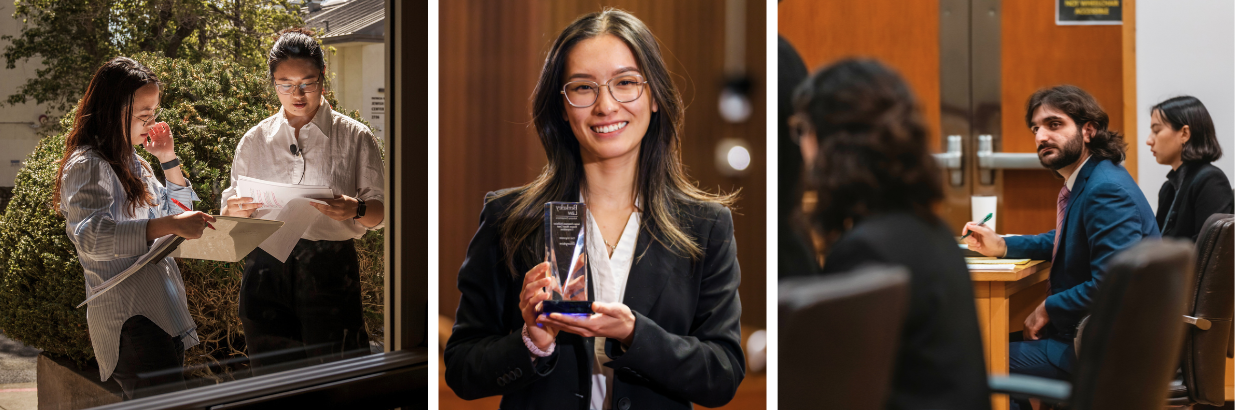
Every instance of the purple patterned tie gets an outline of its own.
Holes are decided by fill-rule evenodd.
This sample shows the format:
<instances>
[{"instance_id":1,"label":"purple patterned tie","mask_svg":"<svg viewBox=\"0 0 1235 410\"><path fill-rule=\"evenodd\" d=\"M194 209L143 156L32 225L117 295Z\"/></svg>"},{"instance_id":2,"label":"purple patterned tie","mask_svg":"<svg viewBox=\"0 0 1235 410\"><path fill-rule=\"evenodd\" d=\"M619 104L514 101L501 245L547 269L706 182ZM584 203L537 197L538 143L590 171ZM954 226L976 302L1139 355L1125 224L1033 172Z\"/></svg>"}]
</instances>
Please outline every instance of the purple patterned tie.
<instances>
[{"instance_id":1,"label":"purple patterned tie","mask_svg":"<svg viewBox=\"0 0 1235 410\"><path fill-rule=\"evenodd\" d=\"M1052 264L1058 249L1059 242L1070 195L1070 191L1066 185L1060 189L1057 205L1057 217L1055 230L1054 247L1052 253Z\"/></svg>"}]
</instances>

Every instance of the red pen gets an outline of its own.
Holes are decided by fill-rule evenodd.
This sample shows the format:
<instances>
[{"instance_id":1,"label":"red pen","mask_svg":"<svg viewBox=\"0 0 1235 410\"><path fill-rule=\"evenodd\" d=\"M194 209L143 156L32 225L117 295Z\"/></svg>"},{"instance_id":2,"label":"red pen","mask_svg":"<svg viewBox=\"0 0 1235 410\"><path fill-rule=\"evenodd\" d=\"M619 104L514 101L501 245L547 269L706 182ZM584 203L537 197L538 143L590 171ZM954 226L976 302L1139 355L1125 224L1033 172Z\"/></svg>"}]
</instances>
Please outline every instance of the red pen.
<instances>
[{"instance_id":1,"label":"red pen","mask_svg":"<svg viewBox=\"0 0 1235 410\"><path fill-rule=\"evenodd\" d=\"M173 198L170 198L173 203L174 203L180 207L185 211L192 211L192 210L181 203L177 200ZM206 224L210 229L214 230L215 229L208 221Z\"/></svg>"}]
</instances>

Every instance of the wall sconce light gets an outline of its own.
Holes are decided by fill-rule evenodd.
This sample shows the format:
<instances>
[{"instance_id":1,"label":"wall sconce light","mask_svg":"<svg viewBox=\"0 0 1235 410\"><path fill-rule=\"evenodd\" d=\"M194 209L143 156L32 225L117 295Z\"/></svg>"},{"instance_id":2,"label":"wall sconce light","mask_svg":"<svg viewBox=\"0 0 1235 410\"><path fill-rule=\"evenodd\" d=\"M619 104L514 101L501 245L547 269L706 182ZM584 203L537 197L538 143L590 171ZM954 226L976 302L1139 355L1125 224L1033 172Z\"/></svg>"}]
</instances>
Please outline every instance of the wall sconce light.
<instances>
[{"instance_id":1,"label":"wall sconce light","mask_svg":"<svg viewBox=\"0 0 1235 410\"><path fill-rule=\"evenodd\" d=\"M726 138L719 141L716 147L715 156L715 162L717 167L721 174L731 177L745 175L750 166L752 161L752 156L749 146L745 140L734 138Z\"/></svg>"}]
</instances>

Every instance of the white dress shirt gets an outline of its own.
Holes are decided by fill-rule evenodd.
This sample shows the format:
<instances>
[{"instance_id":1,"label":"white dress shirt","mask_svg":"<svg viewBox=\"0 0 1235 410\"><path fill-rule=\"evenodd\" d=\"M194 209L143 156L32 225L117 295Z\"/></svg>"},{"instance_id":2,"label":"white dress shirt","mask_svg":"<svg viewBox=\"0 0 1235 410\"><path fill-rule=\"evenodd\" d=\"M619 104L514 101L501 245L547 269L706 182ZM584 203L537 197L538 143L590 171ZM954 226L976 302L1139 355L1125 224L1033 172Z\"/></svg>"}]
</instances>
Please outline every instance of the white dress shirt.
<instances>
[{"instance_id":1,"label":"white dress shirt","mask_svg":"<svg viewBox=\"0 0 1235 410\"><path fill-rule=\"evenodd\" d=\"M301 127L298 140L295 131L288 122L283 109L259 123L247 132L236 148L231 172L230 185L221 195L221 206L226 208L227 200L237 196L236 182L240 175L279 183L329 186L336 195L346 195L366 201L383 201L384 167L379 147L370 129L359 122L333 110L323 97L320 107L311 122ZM337 221L318 213L301 238L311 240L326 240L337 241L360 238L368 230L382 228L384 222L368 229L354 219ZM262 218L268 211L260 210L253 213L253 218ZM297 145L298 155L292 154L290 146Z\"/></svg>"},{"instance_id":2,"label":"white dress shirt","mask_svg":"<svg viewBox=\"0 0 1235 410\"><path fill-rule=\"evenodd\" d=\"M191 187L183 187L169 181L164 187L154 176L149 165L135 152L134 170L143 180L155 203L154 207L137 207L132 216L127 213L127 200L123 186L108 162L92 149L79 148L64 165L61 183L61 210L66 219L66 230L83 267L87 298L92 295L91 290L129 267L150 249L146 231L148 220L183 212L169 200L173 198L190 207L199 198ZM188 312L186 295L181 274L172 257L151 263L87 305L87 319L91 341L100 369L101 381L107 381L117 365L120 334L124 322L135 315L145 316L171 336L181 338L185 350L198 344L196 326Z\"/></svg>"},{"instance_id":3,"label":"white dress shirt","mask_svg":"<svg viewBox=\"0 0 1235 410\"><path fill-rule=\"evenodd\" d=\"M1074 170L1066 179L1065 184L1070 193L1077 178L1077 176L1088 160L1092 155L1085 158ZM1006 257L1008 251L1005 247L1005 253L1000 258Z\"/></svg>"},{"instance_id":4,"label":"white dress shirt","mask_svg":"<svg viewBox=\"0 0 1235 410\"><path fill-rule=\"evenodd\" d=\"M1073 186L1077 178L1077 176L1087 161L1093 156L1091 155L1085 158L1074 170L1067 178L1065 183L1070 193L1073 189Z\"/></svg>"},{"instance_id":5,"label":"white dress shirt","mask_svg":"<svg viewBox=\"0 0 1235 410\"><path fill-rule=\"evenodd\" d=\"M610 256L599 227L588 210L587 252L592 275L591 277L595 302L623 303L627 280L632 266L640 223L640 212L632 212L612 255ZM592 381L590 410L608 410L610 406L609 396L612 392L613 370L603 364L610 361L604 350L605 337L594 337L594 354L595 360L592 367Z\"/></svg>"}]
</instances>

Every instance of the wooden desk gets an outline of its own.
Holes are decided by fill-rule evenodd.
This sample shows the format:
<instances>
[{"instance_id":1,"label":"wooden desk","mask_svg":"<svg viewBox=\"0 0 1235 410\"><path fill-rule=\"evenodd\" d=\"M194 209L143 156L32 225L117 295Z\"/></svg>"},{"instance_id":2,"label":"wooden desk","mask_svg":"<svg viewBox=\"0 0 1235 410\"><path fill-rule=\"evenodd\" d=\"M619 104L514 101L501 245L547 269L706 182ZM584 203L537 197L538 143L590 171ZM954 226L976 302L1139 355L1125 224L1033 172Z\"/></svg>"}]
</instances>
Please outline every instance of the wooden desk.
<instances>
[{"instance_id":1,"label":"wooden desk","mask_svg":"<svg viewBox=\"0 0 1235 410\"><path fill-rule=\"evenodd\" d=\"M1024 319L1044 300L1049 290L1048 280L1051 263L1034 260L1011 271L989 271L971 270L971 275L985 350L988 372L992 374L1007 374L1009 370L1009 333L1023 329ZM1008 396L1004 395L994 395L992 399L993 410L1007 410L1009 406Z\"/></svg>"}]
</instances>

